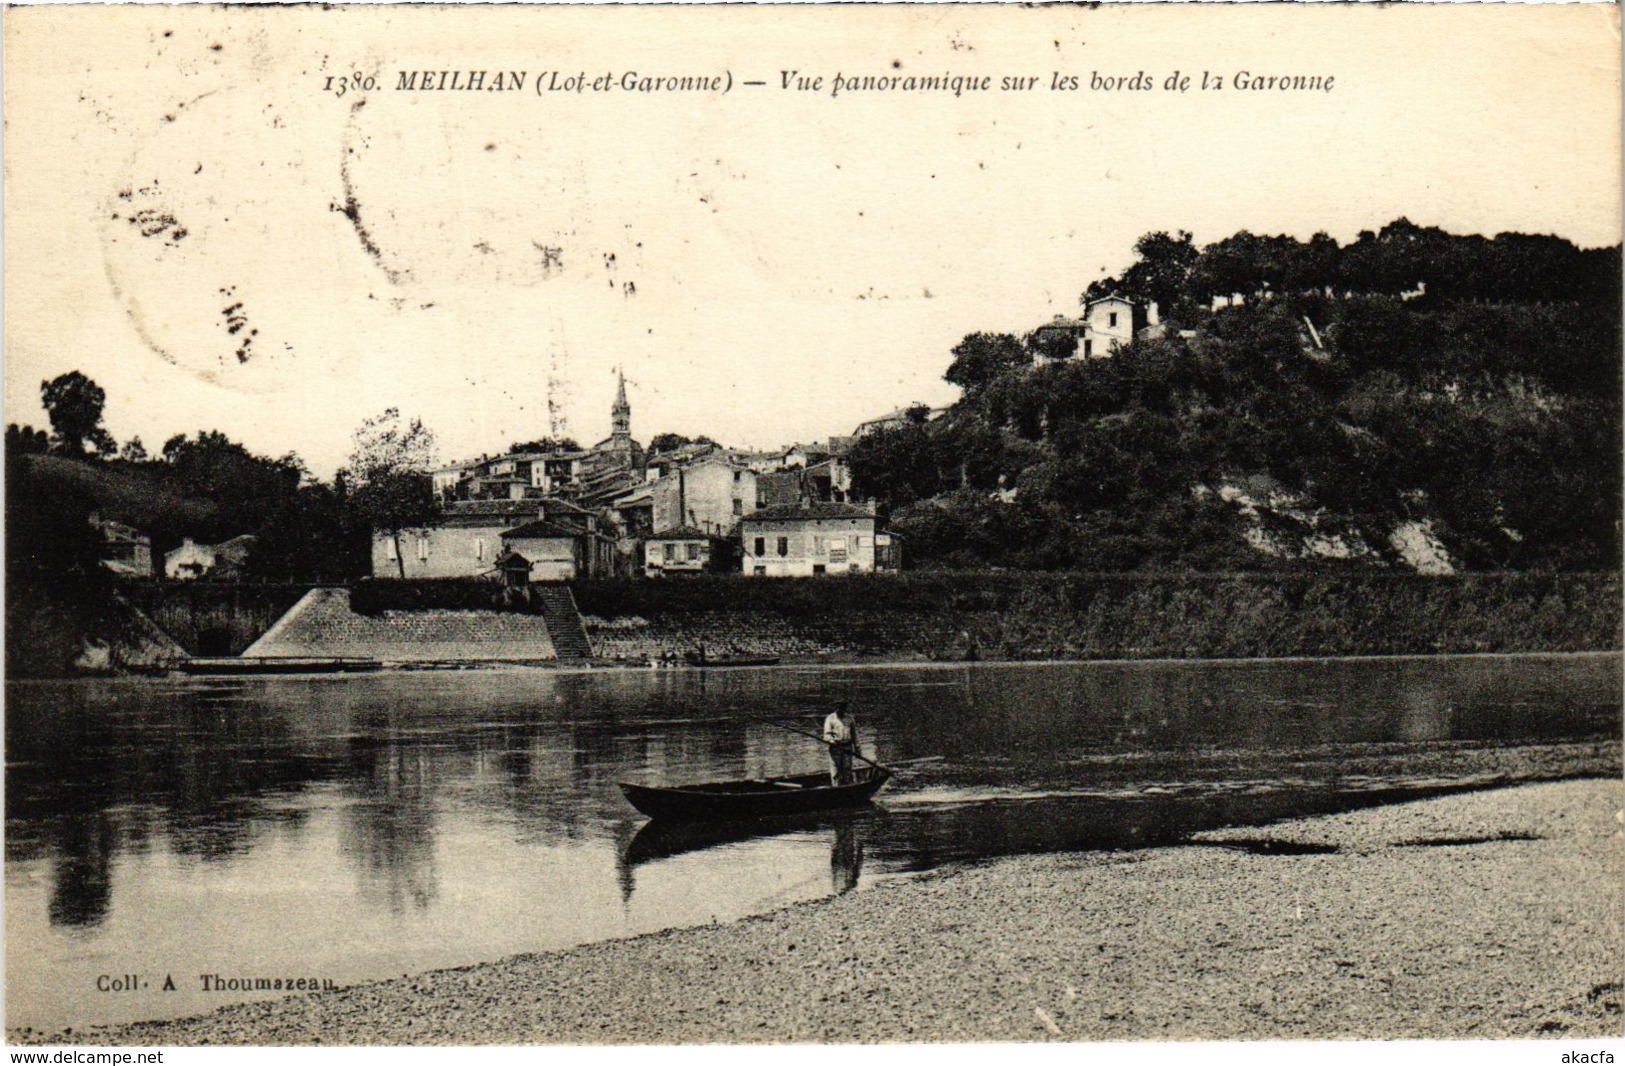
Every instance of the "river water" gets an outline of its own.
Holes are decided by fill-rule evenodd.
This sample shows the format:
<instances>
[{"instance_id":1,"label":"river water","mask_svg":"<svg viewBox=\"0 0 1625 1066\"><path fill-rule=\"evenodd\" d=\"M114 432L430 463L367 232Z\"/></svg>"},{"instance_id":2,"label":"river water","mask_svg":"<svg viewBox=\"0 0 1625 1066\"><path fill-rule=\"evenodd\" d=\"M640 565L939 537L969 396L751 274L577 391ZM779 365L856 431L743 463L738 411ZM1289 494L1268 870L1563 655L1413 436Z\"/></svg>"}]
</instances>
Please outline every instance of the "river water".
<instances>
[{"instance_id":1,"label":"river water","mask_svg":"<svg viewBox=\"0 0 1625 1066\"><path fill-rule=\"evenodd\" d=\"M1621 659L1609 655L1225 662L814 667L572 672L526 669L251 680L147 679L14 683L6 685L6 1026L42 1029L184 1015L267 994L228 990L243 978L312 978L344 984L738 917L948 865L1027 852L1168 845L1197 830L1391 802L1470 787L1621 772ZM902 769L872 810L762 826L722 826L698 835L652 829L622 799L617 781L665 783L814 771L826 765L819 745L750 716L797 715L809 729L841 698L854 705L866 752ZM229 986L205 990L204 974Z\"/></svg>"}]
</instances>

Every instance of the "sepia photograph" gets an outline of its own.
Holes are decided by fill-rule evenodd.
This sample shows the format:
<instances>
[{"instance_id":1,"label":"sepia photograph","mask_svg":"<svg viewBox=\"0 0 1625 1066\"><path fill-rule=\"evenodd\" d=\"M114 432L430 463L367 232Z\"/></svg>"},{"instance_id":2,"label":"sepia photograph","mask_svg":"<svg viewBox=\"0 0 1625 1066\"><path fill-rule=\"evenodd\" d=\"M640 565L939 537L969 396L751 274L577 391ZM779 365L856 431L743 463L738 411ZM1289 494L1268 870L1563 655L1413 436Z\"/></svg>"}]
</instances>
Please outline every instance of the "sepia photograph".
<instances>
[{"instance_id":1,"label":"sepia photograph","mask_svg":"<svg viewBox=\"0 0 1625 1066\"><path fill-rule=\"evenodd\" d=\"M1540 1041L1541 1062L1610 1062L1625 1033L1621 11L1619 4L565 5L174 5L15 5L4 10L4 1042L15 1047L683 1045L1166 1044L1287 1041Z\"/></svg>"}]
</instances>

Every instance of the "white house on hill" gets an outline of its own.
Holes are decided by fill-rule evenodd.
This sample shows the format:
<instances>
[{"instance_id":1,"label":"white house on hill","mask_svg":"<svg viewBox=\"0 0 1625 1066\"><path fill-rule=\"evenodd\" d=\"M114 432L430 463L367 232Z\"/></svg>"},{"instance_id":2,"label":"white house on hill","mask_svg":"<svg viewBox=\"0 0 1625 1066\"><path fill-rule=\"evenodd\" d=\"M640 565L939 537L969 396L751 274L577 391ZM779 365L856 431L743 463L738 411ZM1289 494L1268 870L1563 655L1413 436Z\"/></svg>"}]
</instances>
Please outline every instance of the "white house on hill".
<instances>
[{"instance_id":1,"label":"white house on hill","mask_svg":"<svg viewBox=\"0 0 1625 1066\"><path fill-rule=\"evenodd\" d=\"M1068 339L1075 341L1076 347L1070 358L1081 359L1108 357L1117 349L1133 340L1140 330L1158 324L1157 304L1132 300L1112 294L1089 302L1080 317L1074 319L1059 315L1036 330L1039 341L1046 345Z\"/></svg>"}]
</instances>

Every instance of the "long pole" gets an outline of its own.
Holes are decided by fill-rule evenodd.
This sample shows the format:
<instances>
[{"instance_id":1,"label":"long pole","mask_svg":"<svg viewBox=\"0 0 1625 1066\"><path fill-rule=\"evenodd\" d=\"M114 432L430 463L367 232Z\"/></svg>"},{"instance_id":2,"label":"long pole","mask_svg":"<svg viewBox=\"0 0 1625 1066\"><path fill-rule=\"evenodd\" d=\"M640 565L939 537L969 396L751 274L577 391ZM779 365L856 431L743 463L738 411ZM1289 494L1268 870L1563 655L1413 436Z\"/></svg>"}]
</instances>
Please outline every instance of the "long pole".
<instances>
[{"instance_id":1,"label":"long pole","mask_svg":"<svg viewBox=\"0 0 1625 1066\"><path fill-rule=\"evenodd\" d=\"M752 714L746 712L746 716L757 721L777 726L827 745L833 747L822 735L794 727L779 720ZM876 768L892 773L891 768L883 765L861 754L861 750L854 750L853 754L858 758Z\"/></svg>"}]
</instances>

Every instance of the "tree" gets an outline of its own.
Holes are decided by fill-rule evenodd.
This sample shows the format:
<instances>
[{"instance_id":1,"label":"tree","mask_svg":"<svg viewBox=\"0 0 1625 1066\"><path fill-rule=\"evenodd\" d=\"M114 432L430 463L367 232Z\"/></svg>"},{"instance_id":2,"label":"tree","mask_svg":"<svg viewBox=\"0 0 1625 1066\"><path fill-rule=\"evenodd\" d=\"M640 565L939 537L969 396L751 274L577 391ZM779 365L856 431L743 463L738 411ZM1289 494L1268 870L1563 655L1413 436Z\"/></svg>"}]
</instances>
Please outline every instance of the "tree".
<instances>
[{"instance_id":1,"label":"tree","mask_svg":"<svg viewBox=\"0 0 1625 1066\"><path fill-rule=\"evenodd\" d=\"M559 438L542 438L530 441L511 443L506 454L533 453L548 453L556 451L575 451L580 450L580 446L573 438L563 437Z\"/></svg>"},{"instance_id":2,"label":"tree","mask_svg":"<svg viewBox=\"0 0 1625 1066\"><path fill-rule=\"evenodd\" d=\"M946 488L942 473L945 458L931 426L912 422L899 426L880 429L865 435L855 442L847 460L852 471L853 492L860 498L875 498L889 505L898 505L932 497Z\"/></svg>"},{"instance_id":3,"label":"tree","mask_svg":"<svg viewBox=\"0 0 1625 1066\"><path fill-rule=\"evenodd\" d=\"M1007 334L974 333L965 337L952 351L954 359L944 376L945 380L962 388L968 397L979 392L992 382L1009 371L1028 366L1031 362L1031 357L1027 350L1015 336Z\"/></svg>"},{"instance_id":4,"label":"tree","mask_svg":"<svg viewBox=\"0 0 1625 1066\"><path fill-rule=\"evenodd\" d=\"M1293 243L1287 250L1283 284L1287 290L1297 293L1322 293L1332 290L1339 282L1339 265L1341 249L1334 239L1322 231L1314 234L1306 244Z\"/></svg>"},{"instance_id":5,"label":"tree","mask_svg":"<svg viewBox=\"0 0 1625 1066\"><path fill-rule=\"evenodd\" d=\"M1123 295L1144 302L1155 302L1158 306L1161 317L1183 318L1188 311L1186 295L1189 276L1199 257L1190 232L1181 230L1172 235L1165 232L1150 233L1141 237L1134 246L1138 260L1123 274Z\"/></svg>"},{"instance_id":6,"label":"tree","mask_svg":"<svg viewBox=\"0 0 1625 1066\"><path fill-rule=\"evenodd\" d=\"M302 462L292 453L275 460L257 455L220 432L199 430L191 440L181 434L169 439L163 447L162 477L182 496L209 500L214 506L216 515L205 530L185 529L185 534L224 538L255 531L277 512L297 490L306 473Z\"/></svg>"},{"instance_id":7,"label":"tree","mask_svg":"<svg viewBox=\"0 0 1625 1066\"><path fill-rule=\"evenodd\" d=\"M8 459L25 454L46 454L49 449L49 440L46 431L34 429L31 425L18 425L13 423L6 426L5 453Z\"/></svg>"},{"instance_id":8,"label":"tree","mask_svg":"<svg viewBox=\"0 0 1625 1066\"><path fill-rule=\"evenodd\" d=\"M120 451L119 456L123 461L131 463L141 463L147 461L149 456L139 436L131 438Z\"/></svg>"},{"instance_id":9,"label":"tree","mask_svg":"<svg viewBox=\"0 0 1625 1066\"><path fill-rule=\"evenodd\" d=\"M302 486L279 507L256 532L255 548L246 563L247 573L261 580L323 581L346 580L368 573L369 531L357 528L342 480L336 479L332 487L317 482Z\"/></svg>"},{"instance_id":10,"label":"tree","mask_svg":"<svg viewBox=\"0 0 1625 1066\"><path fill-rule=\"evenodd\" d=\"M88 444L91 454L98 457L112 454L116 448L114 440L101 424L105 402L105 391L77 370L42 383L42 401L50 421L56 446L62 453L75 457L85 457Z\"/></svg>"},{"instance_id":11,"label":"tree","mask_svg":"<svg viewBox=\"0 0 1625 1066\"><path fill-rule=\"evenodd\" d=\"M352 489L351 506L358 520L375 534L385 534L393 540L400 576L405 579L404 559L399 536L405 530L422 528L433 521L437 513L429 475L436 462L434 434L417 418L405 422L396 408L388 408L380 415L366 420L355 432L346 477Z\"/></svg>"},{"instance_id":12,"label":"tree","mask_svg":"<svg viewBox=\"0 0 1625 1066\"><path fill-rule=\"evenodd\" d=\"M692 438L676 433L661 433L652 438L649 447L649 453L654 454L674 451L684 446L693 444L704 445L715 445L714 441L706 435Z\"/></svg>"}]
</instances>

